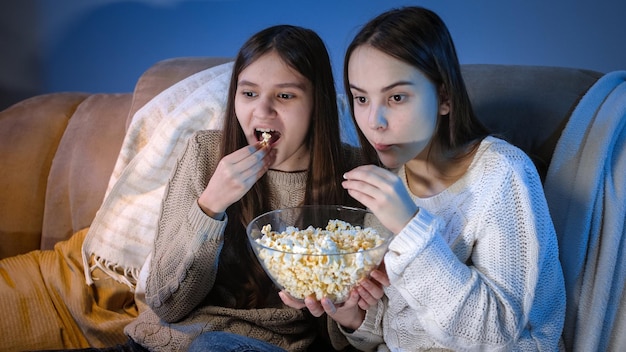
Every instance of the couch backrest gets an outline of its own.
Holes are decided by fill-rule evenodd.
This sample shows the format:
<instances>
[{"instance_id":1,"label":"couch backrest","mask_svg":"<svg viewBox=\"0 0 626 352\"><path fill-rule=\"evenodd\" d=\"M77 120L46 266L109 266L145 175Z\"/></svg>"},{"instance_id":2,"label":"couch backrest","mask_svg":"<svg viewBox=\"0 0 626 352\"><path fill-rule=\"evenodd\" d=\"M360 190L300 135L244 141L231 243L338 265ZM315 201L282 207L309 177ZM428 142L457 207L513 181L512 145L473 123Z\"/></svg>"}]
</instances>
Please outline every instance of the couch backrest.
<instances>
[{"instance_id":1,"label":"couch backrest","mask_svg":"<svg viewBox=\"0 0 626 352\"><path fill-rule=\"evenodd\" d=\"M133 94L106 94L62 93L31 98L0 113L0 155L3 164L0 177L0 257L40 248L51 248L54 243L89 225L101 203L125 132L135 112L153 97L180 80L209 67L226 62L230 58L198 57L181 57L161 61L151 67L139 78ZM543 178L560 133L577 101L602 74L594 71L573 68L499 65L464 65L462 69L475 110L486 125L531 155Z\"/></svg>"},{"instance_id":2,"label":"couch backrest","mask_svg":"<svg viewBox=\"0 0 626 352\"><path fill-rule=\"evenodd\" d=\"M478 116L493 132L502 136L525 151L534 161L543 180L544 179L556 144L571 113L580 99L593 83L602 76L600 72L582 69L558 67L509 65L473 64L462 66L464 78L475 110Z\"/></svg>"},{"instance_id":3,"label":"couch backrest","mask_svg":"<svg viewBox=\"0 0 626 352\"><path fill-rule=\"evenodd\" d=\"M125 124L132 97L130 93L120 94L92 94L80 103L71 117L56 150L47 179L40 244L40 249L51 249L57 242L68 238L77 231L90 225L104 197L105 191L126 131Z\"/></svg>"},{"instance_id":4,"label":"couch backrest","mask_svg":"<svg viewBox=\"0 0 626 352\"><path fill-rule=\"evenodd\" d=\"M69 93L57 93L38 96L22 101L0 112L0 258L22 253L39 248L48 173L55 157L56 151L71 117L78 106L89 95Z\"/></svg>"}]
</instances>

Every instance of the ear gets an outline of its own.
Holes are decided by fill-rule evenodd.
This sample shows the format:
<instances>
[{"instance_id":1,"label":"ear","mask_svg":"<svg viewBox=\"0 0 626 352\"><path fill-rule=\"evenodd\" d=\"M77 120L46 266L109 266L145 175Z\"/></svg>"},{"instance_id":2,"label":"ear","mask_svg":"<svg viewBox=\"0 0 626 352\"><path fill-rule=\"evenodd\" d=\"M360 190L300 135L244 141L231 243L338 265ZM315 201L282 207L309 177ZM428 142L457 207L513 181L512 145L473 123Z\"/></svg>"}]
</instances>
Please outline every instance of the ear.
<instances>
[{"instance_id":1,"label":"ear","mask_svg":"<svg viewBox=\"0 0 626 352\"><path fill-rule=\"evenodd\" d=\"M451 109L451 104L448 92L444 85L442 84L439 88L439 109L438 111L440 116L444 116L449 114Z\"/></svg>"}]
</instances>

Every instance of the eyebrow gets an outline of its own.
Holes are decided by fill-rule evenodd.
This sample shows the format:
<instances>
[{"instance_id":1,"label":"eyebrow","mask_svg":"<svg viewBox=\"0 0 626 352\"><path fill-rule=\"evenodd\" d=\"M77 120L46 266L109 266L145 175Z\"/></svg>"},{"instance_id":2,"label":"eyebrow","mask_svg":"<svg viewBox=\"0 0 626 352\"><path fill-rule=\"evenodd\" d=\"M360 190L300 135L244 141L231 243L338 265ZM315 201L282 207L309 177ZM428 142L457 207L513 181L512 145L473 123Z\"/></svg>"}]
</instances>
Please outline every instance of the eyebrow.
<instances>
[{"instance_id":1,"label":"eyebrow","mask_svg":"<svg viewBox=\"0 0 626 352\"><path fill-rule=\"evenodd\" d=\"M306 89L306 85L302 83L292 82L288 82L284 83L281 83L276 85L275 87L280 88L294 88L299 89L305 91ZM259 85L257 84L247 80L241 80L239 81L238 82L238 86L251 86L256 87Z\"/></svg>"},{"instance_id":2,"label":"eyebrow","mask_svg":"<svg viewBox=\"0 0 626 352\"><path fill-rule=\"evenodd\" d=\"M400 86L406 86L404 85L410 86L414 86L413 82L409 81L399 81L391 84L382 88L380 92L386 92L393 89L394 88ZM350 88L351 88L360 92L364 92L366 91L352 84L350 84Z\"/></svg>"}]
</instances>

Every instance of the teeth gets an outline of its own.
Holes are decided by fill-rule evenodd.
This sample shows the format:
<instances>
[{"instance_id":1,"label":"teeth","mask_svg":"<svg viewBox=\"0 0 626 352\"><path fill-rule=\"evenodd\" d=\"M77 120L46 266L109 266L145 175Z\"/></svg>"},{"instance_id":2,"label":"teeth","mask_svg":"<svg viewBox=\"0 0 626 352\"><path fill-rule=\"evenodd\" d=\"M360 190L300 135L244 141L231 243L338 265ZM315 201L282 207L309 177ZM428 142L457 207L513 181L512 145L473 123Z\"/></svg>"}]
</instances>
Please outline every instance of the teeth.
<instances>
[{"instance_id":1,"label":"teeth","mask_svg":"<svg viewBox=\"0 0 626 352\"><path fill-rule=\"evenodd\" d=\"M276 133L276 131L271 129L265 129L257 128L256 130L256 134L259 141L265 145L267 145L271 140L273 136L273 133Z\"/></svg>"}]
</instances>

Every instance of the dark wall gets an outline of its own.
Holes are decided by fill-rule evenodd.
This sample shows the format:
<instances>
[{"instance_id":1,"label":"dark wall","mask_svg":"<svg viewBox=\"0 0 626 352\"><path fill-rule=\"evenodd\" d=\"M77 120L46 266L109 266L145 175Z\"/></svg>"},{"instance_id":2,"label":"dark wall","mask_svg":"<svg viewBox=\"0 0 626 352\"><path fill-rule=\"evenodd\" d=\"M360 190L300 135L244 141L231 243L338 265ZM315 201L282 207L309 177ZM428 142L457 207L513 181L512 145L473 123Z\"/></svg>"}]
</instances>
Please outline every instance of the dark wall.
<instances>
[{"instance_id":1,"label":"dark wall","mask_svg":"<svg viewBox=\"0 0 626 352\"><path fill-rule=\"evenodd\" d=\"M594 0L571 1L561 0L551 1L537 0L515 1L485 0L478 1L434 0L417 1L305 0L286 2L271 0L225 0L203 1L157 0L132 1L110 0L22 0L0 2L0 36L3 52L0 56L0 88L4 105L32 94L61 91L112 92L132 91L138 76L156 61L177 56L233 56L243 41L254 32L271 24L290 23L309 27L317 31L326 40L339 80L345 48L359 26L375 15L389 8L410 4L418 4L435 10L447 23L454 38L462 63L498 63L580 67L606 72L626 68L626 46L622 45L626 24L622 17L626 10L626 2Z\"/></svg>"}]
</instances>

